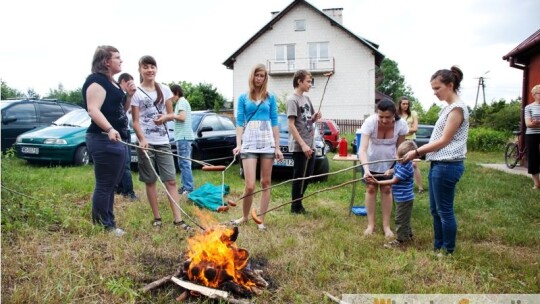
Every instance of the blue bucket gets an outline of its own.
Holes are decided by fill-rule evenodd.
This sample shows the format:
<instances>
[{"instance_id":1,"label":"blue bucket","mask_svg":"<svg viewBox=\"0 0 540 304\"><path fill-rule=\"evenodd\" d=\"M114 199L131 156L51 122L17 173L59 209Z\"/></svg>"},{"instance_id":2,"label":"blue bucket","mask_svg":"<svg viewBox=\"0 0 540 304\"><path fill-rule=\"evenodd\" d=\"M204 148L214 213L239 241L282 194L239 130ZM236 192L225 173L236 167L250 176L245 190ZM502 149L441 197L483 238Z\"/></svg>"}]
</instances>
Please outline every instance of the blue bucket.
<instances>
[{"instance_id":1,"label":"blue bucket","mask_svg":"<svg viewBox=\"0 0 540 304\"><path fill-rule=\"evenodd\" d=\"M356 215L365 216L367 215L367 210L365 206L353 206L352 209L352 213Z\"/></svg>"}]
</instances>

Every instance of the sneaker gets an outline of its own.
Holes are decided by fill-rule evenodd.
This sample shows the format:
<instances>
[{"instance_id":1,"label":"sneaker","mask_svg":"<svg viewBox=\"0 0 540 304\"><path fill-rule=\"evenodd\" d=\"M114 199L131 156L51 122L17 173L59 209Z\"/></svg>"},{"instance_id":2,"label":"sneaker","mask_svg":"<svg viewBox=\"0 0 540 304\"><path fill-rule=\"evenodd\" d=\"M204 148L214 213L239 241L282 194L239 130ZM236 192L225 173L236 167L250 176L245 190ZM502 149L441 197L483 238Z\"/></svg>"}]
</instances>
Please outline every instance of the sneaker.
<instances>
[{"instance_id":1,"label":"sneaker","mask_svg":"<svg viewBox=\"0 0 540 304\"><path fill-rule=\"evenodd\" d=\"M392 249L403 248L405 244L405 242L396 239L392 241L385 244L384 245L385 249L386 248Z\"/></svg>"},{"instance_id":2,"label":"sneaker","mask_svg":"<svg viewBox=\"0 0 540 304\"><path fill-rule=\"evenodd\" d=\"M185 191L183 187L179 187L181 188L178 188L178 194L183 195L183 194Z\"/></svg>"},{"instance_id":3,"label":"sneaker","mask_svg":"<svg viewBox=\"0 0 540 304\"><path fill-rule=\"evenodd\" d=\"M182 220L180 221L173 221L173 223L174 225L183 229L190 232L194 229Z\"/></svg>"},{"instance_id":4,"label":"sneaker","mask_svg":"<svg viewBox=\"0 0 540 304\"><path fill-rule=\"evenodd\" d=\"M161 218L157 218L159 219L154 219L152 223L153 228L154 227L158 227L159 229L162 225L162 221Z\"/></svg>"},{"instance_id":5,"label":"sneaker","mask_svg":"<svg viewBox=\"0 0 540 304\"><path fill-rule=\"evenodd\" d=\"M256 225L258 226L258 230L260 231L264 231L266 230L266 226L265 225L261 223L261 224Z\"/></svg>"},{"instance_id":6,"label":"sneaker","mask_svg":"<svg viewBox=\"0 0 540 304\"><path fill-rule=\"evenodd\" d=\"M126 233L123 229L119 228L114 228L109 230L109 233L113 234L115 236L120 237L126 234Z\"/></svg>"},{"instance_id":7,"label":"sneaker","mask_svg":"<svg viewBox=\"0 0 540 304\"><path fill-rule=\"evenodd\" d=\"M123 197L130 200L131 202L138 201L139 199L134 192L132 192L128 194L123 194Z\"/></svg>"}]
</instances>

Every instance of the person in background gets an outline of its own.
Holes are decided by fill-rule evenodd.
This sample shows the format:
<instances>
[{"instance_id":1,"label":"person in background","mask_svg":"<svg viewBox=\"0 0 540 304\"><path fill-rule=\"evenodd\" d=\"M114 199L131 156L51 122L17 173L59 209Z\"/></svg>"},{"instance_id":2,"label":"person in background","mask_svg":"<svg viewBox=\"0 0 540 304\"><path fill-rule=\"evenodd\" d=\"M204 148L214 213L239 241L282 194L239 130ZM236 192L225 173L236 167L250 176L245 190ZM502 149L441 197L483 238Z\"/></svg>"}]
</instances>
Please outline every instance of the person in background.
<instances>
[{"instance_id":1,"label":"person in background","mask_svg":"<svg viewBox=\"0 0 540 304\"><path fill-rule=\"evenodd\" d=\"M131 170L130 166L131 162L131 150L129 146L126 150L126 154L125 165L122 177L116 188L116 193L121 195L126 198L130 199L132 202L138 200L138 198L134 191ZM122 73L118 78L118 82L123 91L127 92L128 87L129 83L133 83L133 77L128 73ZM130 143L130 135L128 131L126 138L122 138L123 142ZM128 115L131 110L130 107L127 111Z\"/></svg>"},{"instance_id":2,"label":"person in background","mask_svg":"<svg viewBox=\"0 0 540 304\"><path fill-rule=\"evenodd\" d=\"M469 114L467 106L461 99L458 93L463 76L463 72L457 66L453 66L449 69L442 69L435 72L431 78L431 87L438 99L447 103L441 110L429 142L414 151L410 151L403 157L403 161L410 161L425 154L426 160L431 162L428 178L429 184L429 191L430 211L433 218L434 240L434 249L439 257L445 254L452 254L455 250L456 245L457 227L454 211L454 202L456 186L464 172L464 161L466 156L469 125Z\"/></svg>"},{"instance_id":3,"label":"person in background","mask_svg":"<svg viewBox=\"0 0 540 304\"><path fill-rule=\"evenodd\" d=\"M526 143L527 151L528 173L531 174L533 181L533 189L537 190L540 189L540 181L539 177L540 169L540 84L538 84L533 87L531 91L534 101L525 107L524 115L526 127L525 141Z\"/></svg>"},{"instance_id":4,"label":"person in background","mask_svg":"<svg viewBox=\"0 0 540 304\"><path fill-rule=\"evenodd\" d=\"M182 186L178 189L178 193L182 195L187 195L194 190L194 182L192 172L191 156L192 148L192 143L194 139L194 135L192 125L191 107L188 101L184 96L183 90L180 85L175 84L170 87L173 94L172 102L175 103L174 114L174 136L177 147L178 160L178 164L181 171L181 178Z\"/></svg>"},{"instance_id":5,"label":"person in background","mask_svg":"<svg viewBox=\"0 0 540 304\"><path fill-rule=\"evenodd\" d=\"M273 163L274 159L284 159L279 146L279 132L277 106L277 101L275 96L269 93L267 89L268 75L266 68L263 64L257 64L251 71L249 79L249 92L241 94L238 99L236 139L237 145L233 150L234 155L240 154L244 175L245 183L243 205L243 216L231 223L238 225L248 220L253 198L252 194L255 190L257 162L260 162L260 183L262 189L270 187ZM258 224L258 230L265 230L264 219L264 214L268 209L271 191L267 189L262 192L260 199L260 211L262 223Z\"/></svg>"},{"instance_id":6,"label":"person in background","mask_svg":"<svg viewBox=\"0 0 540 304\"><path fill-rule=\"evenodd\" d=\"M412 240L413 234L411 226L411 221L414 198L414 169L412 161L405 162L397 161L395 167L388 172L394 175L392 179L380 181L373 179L379 185L391 185L395 206L395 211L396 239L388 243L384 244L384 248L399 248L407 244ZM406 140L399 145L397 149L397 154L398 158L402 158L407 152L417 150L417 145L411 140Z\"/></svg>"},{"instance_id":7,"label":"person in background","mask_svg":"<svg viewBox=\"0 0 540 304\"><path fill-rule=\"evenodd\" d=\"M162 223L158 205L158 193L156 183L158 178L165 184L171 209L174 217L173 224L185 230L194 229L182 220L181 211L177 203L179 203L179 197L176 187L176 175L166 122L174 119L172 100L173 95L169 87L156 82L157 66L156 60L151 56L146 55L139 59L139 71L141 83L133 97L131 103L133 122L133 126L139 142L138 154L139 178L146 186L146 192L154 217L152 224L155 227L161 227ZM159 176L154 171L159 172Z\"/></svg>"},{"instance_id":8,"label":"person in background","mask_svg":"<svg viewBox=\"0 0 540 304\"><path fill-rule=\"evenodd\" d=\"M360 129L362 136L359 158L361 163L376 162L371 164L366 164L362 166L364 173L364 179L367 187L365 200L367 212L368 225L363 234L367 236L373 234L375 227L375 210L377 194L380 188L381 197L382 215L382 220L383 230L386 238L392 238L394 235L390 227L390 219L392 207L392 194L390 185L378 185L374 179L380 180L386 180L391 178L388 171L393 166L393 161L385 161L396 159L396 149L405 139L405 137L408 133L408 128L406 123L397 113L396 105L392 100L385 98L378 102L377 107L377 113L372 115L365 120Z\"/></svg>"},{"instance_id":9,"label":"person in background","mask_svg":"<svg viewBox=\"0 0 540 304\"><path fill-rule=\"evenodd\" d=\"M416 140L416 133L418 129L418 116L417 112L410 109L411 107L408 97L402 96L398 102L398 113L405 122L406 120L409 130L409 134L404 138L407 140ZM418 193L420 194L424 192L424 190L420 168L419 168L418 164L413 162L414 172L414 178L418 188Z\"/></svg>"},{"instance_id":10,"label":"person in background","mask_svg":"<svg viewBox=\"0 0 540 304\"><path fill-rule=\"evenodd\" d=\"M82 86L83 104L92 120L86 134L86 144L93 161L95 180L95 185L92 197L92 219L95 224L100 224L108 231L119 237L127 233L122 229L117 227L114 214L114 188L121 179L127 154L126 149L130 148L118 141L128 136L128 120L125 112L129 105L136 88L134 82L129 80L126 88L127 96L114 79L113 76L121 71L122 60L118 49L112 46L105 45L97 47L93 56L91 72Z\"/></svg>"},{"instance_id":11,"label":"person in background","mask_svg":"<svg viewBox=\"0 0 540 304\"><path fill-rule=\"evenodd\" d=\"M293 179L304 178L313 175L314 167L315 163L314 146L315 124L322 116L320 112L315 113L311 100L305 93L309 92L312 86L312 77L311 73L305 70L299 70L294 74L293 81L294 92L288 98L286 102L289 132L289 151L293 153L294 166L293 169ZM309 180L294 180L292 183L292 196L293 202L291 206L291 212L295 214L305 214L306 212L301 200L309 183Z\"/></svg>"}]
</instances>

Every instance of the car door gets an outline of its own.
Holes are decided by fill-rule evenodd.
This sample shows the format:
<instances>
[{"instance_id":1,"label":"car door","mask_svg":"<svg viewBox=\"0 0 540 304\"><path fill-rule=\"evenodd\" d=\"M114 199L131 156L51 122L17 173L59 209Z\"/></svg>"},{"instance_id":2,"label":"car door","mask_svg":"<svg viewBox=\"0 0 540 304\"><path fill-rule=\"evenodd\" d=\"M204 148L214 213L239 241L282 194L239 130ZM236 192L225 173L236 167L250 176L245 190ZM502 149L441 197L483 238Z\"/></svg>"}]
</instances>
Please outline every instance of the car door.
<instances>
[{"instance_id":1,"label":"car door","mask_svg":"<svg viewBox=\"0 0 540 304\"><path fill-rule=\"evenodd\" d=\"M198 151L196 151L199 155L200 159L204 161L219 158L228 157L232 157L232 151L236 145L235 132L235 127L231 120L214 114L210 114L204 116L196 132L195 133Z\"/></svg>"},{"instance_id":2,"label":"car door","mask_svg":"<svg viewBox=\"0 0 540 304\"><path fill-rule=\"evenodd\" d=\"M18 102L2 110L2 125L1 130L2 134L1 137L2 151L6 150L14 144L17 136L23 133L34 129L39 126L37 118L35 106L33 102Z\"/></svg>"}]
</instances>

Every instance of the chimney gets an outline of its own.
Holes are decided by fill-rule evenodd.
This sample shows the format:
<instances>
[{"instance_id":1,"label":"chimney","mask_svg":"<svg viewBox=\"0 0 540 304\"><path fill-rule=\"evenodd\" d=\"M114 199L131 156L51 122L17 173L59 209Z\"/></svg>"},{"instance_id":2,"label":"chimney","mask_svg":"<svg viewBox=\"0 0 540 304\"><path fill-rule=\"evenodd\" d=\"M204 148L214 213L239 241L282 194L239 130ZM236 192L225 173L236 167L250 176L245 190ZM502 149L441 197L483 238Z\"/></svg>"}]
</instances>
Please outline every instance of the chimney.
<instances>
[{"instance_id":1,"label":"chimney","mask_svg":"<svg viewBox=\"0 0 540 304\"><path fill-rule=\"evenodd\" d=\"M328 9L323 9L322 11L328 16L332 18L337 22L342 25L343 23L343 13L342 15L343 8L330 8Z\"/></svg>"}]
</instances>

